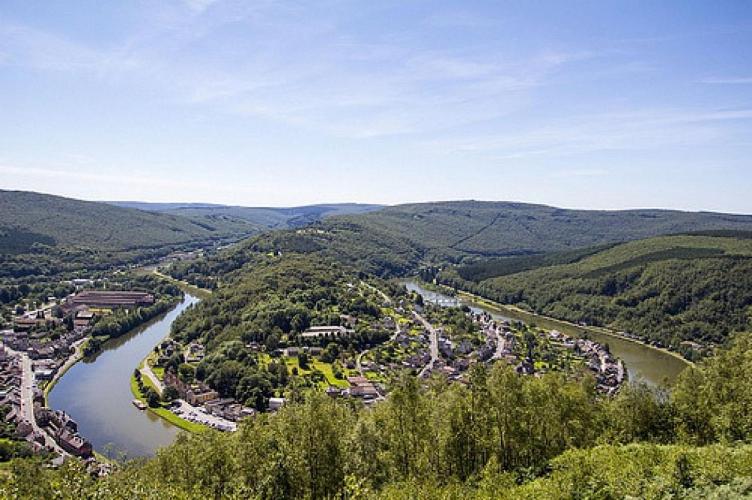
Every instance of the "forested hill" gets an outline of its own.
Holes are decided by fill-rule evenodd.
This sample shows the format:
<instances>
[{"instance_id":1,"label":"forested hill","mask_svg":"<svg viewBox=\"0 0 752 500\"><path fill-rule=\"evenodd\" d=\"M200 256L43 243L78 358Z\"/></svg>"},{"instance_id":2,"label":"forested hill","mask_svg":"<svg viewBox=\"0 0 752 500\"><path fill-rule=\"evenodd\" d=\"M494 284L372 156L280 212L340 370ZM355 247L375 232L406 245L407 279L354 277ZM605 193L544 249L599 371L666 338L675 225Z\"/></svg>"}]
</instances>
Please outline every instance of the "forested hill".
<instances>
[{"instance_id":1,"label":"forested hill","mask_svg":"<svg viewBox=\"0 0 752 500\"><path fill-rule=\"evenodd\" d=\"M241 227L223 222L214 223L166 214L160 214L113 206L105 203L91 202L32 192L14 191L0 191L0 253L25 253L40 245L48 247L89 248L99 251L118 251L142 248L148 248L250 234Z\"/></svg>"},{"instance_id":2,"label":"forested hill","mask_svg":"<svg viewBox=\"0 0 752 500\"><path fill-rule=\"evenodd\" d=\"M513 304L535 312L571 321L606 326L632 333L651 342L671 347L691 357L697 354L691 343L720 344L733 332L750 330L752 308L752 232L707 232L646 239L599 249L549 254L543 256L497 259L446 269L438 276L441 282L508 304Z\"/></svg>"},{"instance_id":3,"label":"forested hill","mask_svg":"<svg viewBox=\"0 0 752 500\"><path fill-rule=\"evenodd\" d=\"M687 212L668 210L633 210L613 211L571 210L539 205L505 202L452 201L444 202L399 205L363 215L340 217L330 221L331 227L346 225L356 231L380 234L409 241L414 247L430 254L447 257L475 256L488 257L547 252L581 248L608 243L627 241L660 235L700 230L723 229L752 230L752 216L702 212Z\"/></svg>"},{"instance_id":4,"label":"forested hill","mask_svg":"<svg viewBox=\"0 0 752 500\"><path fill-rule=\"evenodd\" d=\"M306 205L295 207L253 207L192 203L155 203L133 202L107 202L117 206L194 218L203 218L210 221L215 220L227 221L243 226L247 225L253 232L271 229L279 229L300 227L330 216L364 213L384 208L380 205L349 203Z\"/></svg>"},{"instance_id":5,"label":"forested hill","mask_svg":"<svg viewBox=\"0 0 752 500\"><path fill-rule=\"evenodd\" d=\"M243 261L242 253L248 250L285 251L322 253L370 273L382 276L411 274L421 267L482 260L495 257L543 255L559 251L579 251L597 245L608 245L652 236L702 230L752 230L752 216L658 210L612 211L584 211L560 209L546 206L503 202L458 201L394 206L363 214L330 217L301 229L275 232L250 240L226 256L224 265Z\"/></svg>"}]
</instances>

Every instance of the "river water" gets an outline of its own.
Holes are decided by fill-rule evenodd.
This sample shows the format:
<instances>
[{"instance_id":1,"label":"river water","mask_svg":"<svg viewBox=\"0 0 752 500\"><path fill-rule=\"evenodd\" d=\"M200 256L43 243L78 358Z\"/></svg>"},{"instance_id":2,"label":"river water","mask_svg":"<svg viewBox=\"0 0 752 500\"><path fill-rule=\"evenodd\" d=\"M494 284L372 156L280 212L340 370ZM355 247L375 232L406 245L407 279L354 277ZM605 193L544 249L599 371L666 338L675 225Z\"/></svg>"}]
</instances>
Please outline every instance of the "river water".
<instances>
[{"instance_id":1,"label":"river water","mask_svg":"<svg viewBox=\"0 0 752 500\"><path fill-rule=\"evenodd\" d=\"M153 348L169 333L171 324L183 310L199 300L187 293L184 299L178 306L124 335L105 343L101 352L78 362L65 373L53 388L48 397L48 403L51 408L66 411L79 425L79 433L92 442L95 450L113 458L120 456L128 458L153 455L158 448L171 444L179 432L178 428L147 411L139 410L132 405L133 396L130 389L130 379L134 370Z\"/></svg>"},{"instance_id":2,"label":"river water","mask_svg":"<svg viewBox=\"0 0 752 500\"><path fill-rule=\"evenodd\" d=\"M624 361L630 380L641 380L654 385L664 384L671 385L677 377L689 364L666 352L638 343L596 332L588 331L587 335L595 341L609 345L612 354ZM445 306L467 305L476 312L485 311L497 319L530 321L530 317L526 317L518 314L513 310L492 308L476 302L462 298L451 297L425 288L415 281L407 279L404 283L409 290L419 292L427 301ZM572 336L579 336L583 335L583 330L573 325L569 325L536 316L533 320L537 326L549 329L555 329Z\"/></svg>"}]
</instances>

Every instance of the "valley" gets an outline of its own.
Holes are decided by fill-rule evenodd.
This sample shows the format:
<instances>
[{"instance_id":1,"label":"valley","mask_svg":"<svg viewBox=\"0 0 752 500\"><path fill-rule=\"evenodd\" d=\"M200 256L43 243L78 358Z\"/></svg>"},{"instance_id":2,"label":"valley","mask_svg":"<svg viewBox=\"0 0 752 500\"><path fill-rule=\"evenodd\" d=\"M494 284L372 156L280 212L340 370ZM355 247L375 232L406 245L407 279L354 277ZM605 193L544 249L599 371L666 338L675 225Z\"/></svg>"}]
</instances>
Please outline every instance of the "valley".
<instances>
[{"instance_id":1,"label":"valley","mask_svg":"<svg viewBox=\"0 0 752 500\"><path fill-rule=\"evenodd\" d=\"M69 336L73 349L51 350L49 387L45 387L46 354L37 355L33 370L22 371L19 389L47 394L46 400L20 392L19 414L43 427L35 453L56 463L79 453L99 486L127 472L126 459L149 456L156 462L177 459L183 447L245 446L265 433L259 426L291 425L301 412L320 412L329 421L358 428L387 425L372 437L389 457L382 467L424 468L429 476L443 468L419 463L432 455L423 447L401 449L406 413L420 420L406 434L420 444L429 438L419 426L464 426L446 415L465 415L487 427L470 440L480 456L493 452L507 470L541 466L575 446L588 448L605 439L680 444L715 442L718 436L739 432L738 427L685 427L693 408L707 407L692 399L691 384L717 383L711 370L742 341L735 333L746 328L744 313L751 287L739 279L751 253L745 231L715 227L722 216L703 215L710 227L706 231L638 239L624 243L591 238L596 247L575 248L527 255L533 248L513 247L521 256L489 258L466 250L482 233L525 207L501 205L489 222L457 243L441 243L418 226L409 238L392 229L378 210L356 215L336 215L295 228L268 230L240 241L156 254L141 266L104 263L94 271L77 265L60 274L7 277L4 287L12 302L5 310L4 344L18 349L21 336L38 352ZM695 280L707 274L699 300L685 298L683 315L660 308L655 294L638 295L650 273L678 273L691 270ZM441 438L440 452L460 477L480 467L453 452L455 430ZM439 203L435 208L406 207L422 224L435 213L438 226L468 216ZM328 434L356 464L365 459L348 443L368 436ZM630 310L648 307L639 320L604 314L628 303L619 293L633 294ZM500 426L516 437L498 450L485 440ZM63 450L59 429L69 429L84 452ZM667 297L688 296L659 274L660 289ZM295 479L279 487L328 489L331 485ZM732 279L740 287L734 296L714 294ZM590 296L602 306L576 306L577 296ZM363 464L360 474L373 486L380 480ZM8 349L6 356L23 364L27 355ZM727 320L714 316L714 306L723 302ZM632 405L638 405L645 421L633 421ZM572 441L545 436L552 427ZM706 358L696 369L680 355L696 361ZM12 379L6 380L8 395L16 390ZM141 301L124 307L111 300ZM253 460L267 461L265 447ZM507 245L511 230L497 235ZM677 419L666 420L667 412L679 412ZM13 432L23 432L23 417ZM682 214L670 227L681 227ZM313 431L306 423L297 433ZM136 474L149 474L147 465Z\"/></svg>"}]
</instances>

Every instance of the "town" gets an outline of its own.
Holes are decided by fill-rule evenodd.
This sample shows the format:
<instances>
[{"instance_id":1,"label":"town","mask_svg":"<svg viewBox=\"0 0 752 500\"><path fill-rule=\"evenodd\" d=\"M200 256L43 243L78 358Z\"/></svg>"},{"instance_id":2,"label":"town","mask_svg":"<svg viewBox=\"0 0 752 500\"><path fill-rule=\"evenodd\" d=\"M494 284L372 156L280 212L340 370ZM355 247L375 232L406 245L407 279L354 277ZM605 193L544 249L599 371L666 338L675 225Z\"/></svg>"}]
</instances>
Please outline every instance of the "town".
<instances>
[{"instance_id":1,"label":"town","mask_svg":"<svg viewBox=\"0 0 752 500\"><path fill-rule=\"evenodd\" d=\"M92 329L99 319L114 312L154 306L156 298L151 293L138 291L110 291L83 289L91 281L81 280L74 284L80 290L58 301L51 297L47 307L24 313L14 318L12 328L0 331L2 342L0 346L0 407L8 408L4 415L6 422L15 426L16 437L27 442L33 452L50 454L53 458L52 464L60 464L65 457L78 457L85 460L93 472L102 473L107 470L107 465L98 463L94 456L91 443L78 433L78 424L63 411L46 407L46 394L59 377L84 354L86 343L91 339Z\"/></svg>"},{"instance_id":2,"label":"town","mask_svg":"<svg viewBox=\"0 0 752 500\"><path fill-rule=\"evenodd\" d=\"M168 410L181 422L234 432L240 421L261 412L275 412L286 404L290 380L294 377L334 398L351 398L369 406L387 397L394 377L405 370L422 379L441 377L449 383L467 384L467 372L473 364L502 362L512 365L518 374L539 376L550 371L561 371L574 376L593 373L598 391L612 395L626 379L623 363L611 355L607 347L587 339L569 337L555 330L547 331L469 308L447 298L424 300L419 293L403 290L394 298L371 283L346 283L344 295L371 306L363 306L366 314L339 314L337 324L310 326L295 337L284 337L276 347L254 340L235 346L267 370L282 373L281 383L250 399L240 400L196 374L204 368L207 348L198 338L186 343L171 337L162 340L134 371L135 405L138 409ZM107 465L97 461L91 443L78 433L77 423L63 411L46 407L46 392L67 369L102 340L93 333L111 332L112 327L102 328L106 318L133 310L154 308L158 300L153 293L142 291L92 289L88 280L76 282L76 291L58 302L51 299L49 306L15 316L12 329L2 330L0 404L8 409L4 418L15 425L17 437L27 442L35 453L47 453L54 457L53 464L72 456L85 460L94 474L106 473ZM367 330L370 341L356 340Z\"/></svg>"}]
</instances>

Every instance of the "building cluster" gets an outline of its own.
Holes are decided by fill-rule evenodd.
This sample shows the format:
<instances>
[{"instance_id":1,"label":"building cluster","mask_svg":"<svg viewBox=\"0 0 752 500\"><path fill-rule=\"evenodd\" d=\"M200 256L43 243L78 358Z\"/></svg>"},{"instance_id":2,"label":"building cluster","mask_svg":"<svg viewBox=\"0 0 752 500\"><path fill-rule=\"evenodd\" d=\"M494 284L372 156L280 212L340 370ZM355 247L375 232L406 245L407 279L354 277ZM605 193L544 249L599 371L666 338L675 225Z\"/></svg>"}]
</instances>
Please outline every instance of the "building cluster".
<instances>
[{"instance_id":1,"label":"building cluster","mask_svg":"<svg viewBox=\"0 0 752 500\"><path fill-rule=\"evenodd\" d=\"M93 449L91 443L78 434L78 425L71 417L64 412L47 408L42 406L36 401L34 413L37 425L53 438L58 445L69 454L82 458L89 458L93 456Z\"/></svg>"},{"instance_id":2,"label":"building cluster","mask_svg":"<svg viewBox=\"0 0 752 500\"><path fill-rule=\"evenodd\" d=\"M571 337L556 330L551 330L539 333L561 347L572 351L579 357L584 358L587 366L595 375L598 390L603 393L614 394L625 380L626 372L622 361L613 357L606 346L595 341ZM504 359L509 363L514 365L518 373L531 375L536 373L533 361L529 356L521 356L515 352L517 339L511 328L512 324L508 321L498 321L494 319L487 313L473 314L474 321L479 324L486 335L488 345L496 338L496 347L492 359Z\"/></svg>"},{"instance_id":3,"label":"building cluster","mask_svg":"<svg viewBox=\"0 0 752 500\"><path fill-rule=\"evenodd\" d=\"M137 291L107 291L85 290L67 298L62 307L64 312L69 312L80 306L85 306L89 308L116 309L116 308L131 309L137 307L149 306L154 304L155 300L154 296L150 293Z\"/></svg>"},{"instance_id":4,"label":"building cluster","mask_svg":"<svg viewBox=\"0 0 752 500\"><path fill-rule=\"evenodd\" d=\"M219 393L200 381L196 381L189 383L183 381L173 370L169 369L164 372L163 384L167 387L172 387L177 391L179 399L172 407L173 412L188 420L202 423L223 431L236 431L236 423L242 419L254 415L255 410L242 404L233 398L220 398Z\"/></svg>"},{"instance_id":5,"label":"building cluster","mask_svg":"<svg viewBox=\"0 0 752 500\"><path fill-rule=\"evenodd\" d=\"M73 361L77 346L85 340L100 309L129 308L154 304L154 296L144 292L110 292L86 290L64 298L59 307L65 320L54 315L52 306L14 318L12 329L0 331L0 404L9 408L4 418L15 425L17 436L21 439L26 440L35 452L48 451L57 456L56 462L67 456L75 456L86 460L95 472L101 472L101 468L92 457L93 452L91 443L78 434L78 426L72 418L63 412L51 410L45 406L43 393L37 385L38 381L51 382L65 366ZM24 362L28 367L24 373ZM57 328L65 324L66 328Z\"/></svg>"},{"instance_id":6,"label":"building cluster","mask_svg":"<svg viewBox=\"0 0 752 500\"><path fill-rule=\"evenodd\" d=\"M599 391L610 395L616 392L624 381L626 376L625 368L623 362L613 356L605 345L595 342L591 340L577 339L573 341L569 338L569 342L574 342L574 349L579 353L588 359L588 367L595 373L596 377L597 388Z\"/></svg>"},{"instance_id":7,"label":"building cluster","mask_svg":"<svg viewBox=\"0 0 752 500\"><path fill-rule=\"evenodd\" d=\"M75 350L75 344L86 337L89 328L76 328L63 334L53 340L48 337L48 331L28 331L24 329L5 330L1 332L3 343L11 349L27 354L31 358L34 371L37 380L51 380Z\"/></svg>"},{"instance_id":8,"label":"building cluster","mask_svg":"<svg viewBox=\"0 0 752 500\"><path fill-rule=\"evenodd\" d=\"M349 397L361 399L365 404L370 404L384 398L383 392L377 384L365 377L361 376L353 376L347 378L350 387L342 389L337 387L331 386L326 389L326 394L332 397Z\"/></svg>"},{"instance_id":9,"label":"building cluster","mask_svg":"<svg viewBox=\"0 0 752 500\"><path fill-rule=\"evenodd\" d=\"M14 424L16 437L27 442L34 453L47 452L57 456L56 461L60 460L69 455L91 460L93 452L91 444L77 433L78 427L75 421L63 412L55 411L45 407L43 393L36 385L32 371L24 372L23 362L25 354L11 351L0 345L0 405L7 410L4 417L6 423Z\"/></svg>"}]
</instances>

